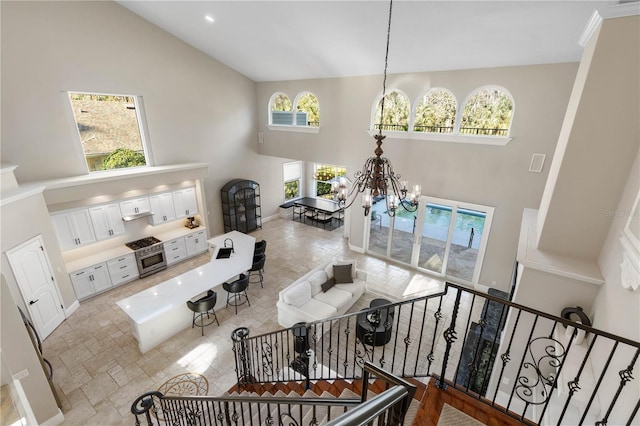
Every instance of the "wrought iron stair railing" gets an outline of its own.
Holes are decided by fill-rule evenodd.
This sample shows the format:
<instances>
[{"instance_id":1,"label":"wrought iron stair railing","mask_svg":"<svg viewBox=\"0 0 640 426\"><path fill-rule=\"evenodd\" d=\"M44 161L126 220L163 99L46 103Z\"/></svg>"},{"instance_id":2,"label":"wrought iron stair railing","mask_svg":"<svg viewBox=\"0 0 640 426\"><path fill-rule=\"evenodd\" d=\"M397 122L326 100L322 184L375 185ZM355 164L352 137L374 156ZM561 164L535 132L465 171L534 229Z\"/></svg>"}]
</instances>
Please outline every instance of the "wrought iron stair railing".
<instances>
[{"instance_id":1,"label":"wrought iron stair railing","mask_svg":"<svg viewBox=\"0 0 640 426\"><path fill-rule=\"evenodd\" d=\"M363 371L361 394L359 398L336 398L288 396L279 397L259 395L228 395L219 397L201 396L180 396L164 395L157 391L145 393L137 398L132 405L131 410L135 417L135 426L141 426L141 419L149 426L164 424L177 426L182 425L206 425L243 426L273 424L285 424L293 426L308 424L348 425L367 424L377 418L379 424L401 426L416 390L415 386L366 362ZM382 380L385 384L385 390L369 399L368 384L373 379ZM367 419L365 423L361 423L360 419Z\"/></svg>"},{"instance_id":2,"label":"wrought iron stair railing","mask_svg":"<svg viewBox=\"0 0 640 426\"><path fill-rule=\"evenodd\" d=\"M442 388L446 388L448 383L514 418L529 424L632 424L640 422L640 387L636 378L640 343L461 286L447 283L443 292L411 300L371 308L321 321L299 324L291 328L251 337L247 328L233 343L239 384L286 381L302 381L309 388L312 382L341 378L354 379L362 377L365 363L369 362L396 376L420 378L437 377ZM636 386L627 386L633 380Z\"/></svg>"}]
</instances>

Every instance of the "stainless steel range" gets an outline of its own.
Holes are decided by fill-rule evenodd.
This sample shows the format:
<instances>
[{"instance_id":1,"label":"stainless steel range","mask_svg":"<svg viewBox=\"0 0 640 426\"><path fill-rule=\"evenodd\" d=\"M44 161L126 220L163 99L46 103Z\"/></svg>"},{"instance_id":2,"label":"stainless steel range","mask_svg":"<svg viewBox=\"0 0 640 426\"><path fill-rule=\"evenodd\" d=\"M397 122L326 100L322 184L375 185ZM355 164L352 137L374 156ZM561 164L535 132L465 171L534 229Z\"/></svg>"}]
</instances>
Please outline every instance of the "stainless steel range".
<instances>
[{"instance_id":1,"label":"stainless steel range","mask_svg":"<svg viewBox=\"0 0 640 426\"><path fill-rule=\"evenodd\" d=\"M135 251L135 255L141 279L142 278L167 268L166 258L162 241L154 237L147 237L142 239L127 243L125 245Z\"/></svg>"}]
</instances>

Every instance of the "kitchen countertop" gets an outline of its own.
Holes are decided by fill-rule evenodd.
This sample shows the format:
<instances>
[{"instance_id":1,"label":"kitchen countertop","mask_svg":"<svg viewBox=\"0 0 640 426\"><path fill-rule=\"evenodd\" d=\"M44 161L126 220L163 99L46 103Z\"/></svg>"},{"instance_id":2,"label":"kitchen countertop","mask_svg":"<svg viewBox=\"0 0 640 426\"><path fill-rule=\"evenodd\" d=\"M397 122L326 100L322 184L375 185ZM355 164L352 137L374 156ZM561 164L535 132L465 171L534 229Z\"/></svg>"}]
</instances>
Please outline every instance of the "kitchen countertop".
<instances>
[{"instance_id":1,"label":"kitchen countertop","mask_svg":"<svg viewBox=\"0 0 640 426\"><path fill-rule=\"evenodd\" d=\"M187 300L218 286L224 282L251 268L255 243L255 238L236 231L230 232L213 238L207 241L215 249L210 262L121 300L116 303L136 324L143 324L181 305L187 311L185 304ZM217 252L227 238L231 238L234 245L234 253L228 259L216 259Z\"/></svg>"},{"instance_id":2,"label":"kitchen countertop","mask_svg":"<svg viewBox=\"0 0 640 426\"><path fill-rule=\"evenodd\" d=\"M65 265L69 273L87 268L87 267L121 257L128 254L134 254L133 250L123 244L123 245L107 250L101 251L93 255L86 256L76 260L68 262ZM154 235L155 237L164 242L178 237L185 236L198 231L208 229L203 226L191 229L183 226L169 231Z\"/></svg>"}]
</instances>

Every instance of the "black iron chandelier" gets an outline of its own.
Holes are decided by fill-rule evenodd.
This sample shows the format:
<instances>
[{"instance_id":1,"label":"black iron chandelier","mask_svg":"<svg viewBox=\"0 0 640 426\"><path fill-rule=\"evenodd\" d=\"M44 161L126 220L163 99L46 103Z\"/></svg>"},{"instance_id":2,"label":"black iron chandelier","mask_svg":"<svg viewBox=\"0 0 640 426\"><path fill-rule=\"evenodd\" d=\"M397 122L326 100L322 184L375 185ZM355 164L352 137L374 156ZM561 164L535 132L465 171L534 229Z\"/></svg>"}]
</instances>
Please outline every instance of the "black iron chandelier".
<instances>
[{"instance_id":1,"label":"black iron chandelier","mask_svg":"<svg viewBox=\"0 0 640 426\"><path fill-rule=\"evenodd\" d=\"M388 158L382 157L383 151L381 146L386 136L382 134L384 115L384 107L386 92L386 84L392 9L392 0L390 1L383 83L380 120L378 127L378 133L374 136L377 146L374 152L376 157L368 157L361 171L356 172L354 176L355 180L347 192L347 179L343 178L332 184L332 192L336 201L345 208L349 208L354 203L358 193L363 193L362 204L365 216L369 214L372 204L384 198L386 203L387 213L391 217L395 216L396 210L400 205L406 210L413 212L417 210L419 199L421 195L421 185L414 185L412 192L408 191L408 181L400 180L400 175L394 173L392 165Z\"/></svg>"}]
</instances>

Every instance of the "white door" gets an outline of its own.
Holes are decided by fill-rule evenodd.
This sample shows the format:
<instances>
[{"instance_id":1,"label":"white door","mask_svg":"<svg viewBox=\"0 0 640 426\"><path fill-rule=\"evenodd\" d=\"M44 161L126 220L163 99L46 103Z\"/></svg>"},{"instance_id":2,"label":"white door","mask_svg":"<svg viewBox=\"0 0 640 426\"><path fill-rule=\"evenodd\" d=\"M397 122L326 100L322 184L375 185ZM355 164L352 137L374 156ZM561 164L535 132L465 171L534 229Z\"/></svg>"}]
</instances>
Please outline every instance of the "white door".
<instances>
[{"instance_id":1,"label":"white door","mask_svg":"<svg viewBox=\"0 0 640 426\"><path fill-rule=\"evenodd\" d=\"M36 328L41 339L45 339L65 318L64 313L57 290L55 279L40 235L6 253L33 323Z\"/></svg>"}]
</instances>

